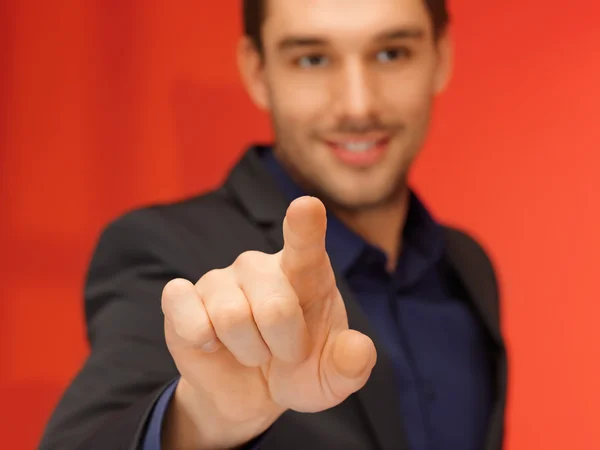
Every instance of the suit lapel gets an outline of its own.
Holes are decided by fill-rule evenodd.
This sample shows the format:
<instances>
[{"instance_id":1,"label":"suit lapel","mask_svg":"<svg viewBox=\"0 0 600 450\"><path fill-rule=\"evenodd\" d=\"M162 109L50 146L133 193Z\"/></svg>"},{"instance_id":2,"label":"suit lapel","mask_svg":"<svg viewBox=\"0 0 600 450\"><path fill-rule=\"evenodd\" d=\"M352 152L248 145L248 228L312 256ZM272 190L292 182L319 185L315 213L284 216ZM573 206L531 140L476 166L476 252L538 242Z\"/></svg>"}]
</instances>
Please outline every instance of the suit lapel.
<instances>
[{"instance_id":1,"label":"suit lapel","mask_svg":"<svg viewBox=\"0 0 600 450\"><path fill-rule=\"evenodd\" d=\"M504 421L507 393L508 371L507 356L500 327L499 300L498 289L496 279L492 265L482 249L476 242L465 234L455 229L447 228L446 233L447 252L446 257L450 264L455 269L467 292L469 299L481 321L486 327L495 345L496 379L496 402L493 409L485 445L486 450L498 450L502 448L504 431Z\"/></svg>"},{"instance_id":2,"label":"suit lapel","mask_svg":"<svg viewBox=\"0 0 600 450\"><path fill-rule=\"evenodd\" d=\"M446 228L446 258L458 275L463 284L479 318L483 323L497 345L502 345L502 340L499 321L498 302L498 295L494 272L488 260L480 246L468 236L452 228Z\"/></svg>"},{"instance_id":3,"label":"suit lapel","mask_svg":"<svg viewBox=\"0 0 600 450\"><path fill-rule=\"evenodd\" d=\"M336 273L337 284L345 303L350 327L370 337L373 341L378 353L377 362L367 383L356 395L379 447L385 449L403 450L408 449L405 435L402 429L398 396L392 364L376 334L344 279ZM287 209L288 203L263 165L258 154L259 149L251 149L234 168L224 186L237 200L254 222L263 229L274 249L278 252L283 246L282 222Z\"/></svg>"}]
</instances>

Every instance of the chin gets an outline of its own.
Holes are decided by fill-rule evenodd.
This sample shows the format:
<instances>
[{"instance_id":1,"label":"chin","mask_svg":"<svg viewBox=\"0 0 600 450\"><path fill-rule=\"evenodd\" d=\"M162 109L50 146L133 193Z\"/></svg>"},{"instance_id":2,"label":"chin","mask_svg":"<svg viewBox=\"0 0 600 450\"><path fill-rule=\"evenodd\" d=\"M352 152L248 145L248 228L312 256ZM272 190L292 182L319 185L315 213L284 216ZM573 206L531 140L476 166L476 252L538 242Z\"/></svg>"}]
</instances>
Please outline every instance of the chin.
<instances>
[{"instance_id":1,"label":"chin","mask_svg":"<svg viewBox=\"0 0 600 450\"><path fill-rule=\"evenodd\" d=\"M357 211L374 209L390 203L397 197L395 188L391 193L389 189L357 189L354 187L351 189L334 189L326 190L321 197L323 201L337 208L349 211Z\"/></svg>"}]
</instances>

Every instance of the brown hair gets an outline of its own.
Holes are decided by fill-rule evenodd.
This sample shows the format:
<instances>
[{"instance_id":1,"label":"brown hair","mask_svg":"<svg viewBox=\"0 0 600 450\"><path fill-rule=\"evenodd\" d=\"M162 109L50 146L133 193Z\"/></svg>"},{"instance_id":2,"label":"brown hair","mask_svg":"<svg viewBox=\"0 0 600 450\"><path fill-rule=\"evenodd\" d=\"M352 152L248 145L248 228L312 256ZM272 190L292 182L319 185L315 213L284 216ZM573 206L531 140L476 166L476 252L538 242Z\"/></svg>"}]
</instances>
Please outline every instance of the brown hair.
<instances>
[{"instance_id":1,"label":"brown hair","mask_svg":"<svg viewBox=\"0 0 600 450\"><path fill-rule=\"evenodd\" d=\"M258 49L262 51L263 46L261 34L262 24L265 18L266 12L266 0L243 0L243 22L245 35L251 38ZM444 31L448 24L450 19L446 3L446 0L423 0L431 16L434 30L434 36L437 38Z\"/></svg>"}]
</instances>

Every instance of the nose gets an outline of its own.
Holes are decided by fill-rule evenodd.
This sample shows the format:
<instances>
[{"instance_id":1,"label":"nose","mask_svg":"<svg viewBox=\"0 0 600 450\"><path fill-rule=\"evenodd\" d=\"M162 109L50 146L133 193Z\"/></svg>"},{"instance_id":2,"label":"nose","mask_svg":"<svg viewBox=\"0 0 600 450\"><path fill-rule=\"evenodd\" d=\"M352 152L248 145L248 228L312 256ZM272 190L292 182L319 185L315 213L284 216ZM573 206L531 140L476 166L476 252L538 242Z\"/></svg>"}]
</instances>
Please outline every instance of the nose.
<instances>
[{"instance_id":1,"label":"nose","mask_svg":"<svg viewBox=\"0 0 600 450\"><path fill-rule=\"evenodd\" d=\"M338 111L341 116L350 119L363 119L371 116L374 112L375 95L373 79L369 75L367 68L359 61L353 61L347 63L341 72L339 78L335 81L338 85L337 87Z\"/></svg>"}]
</instances>

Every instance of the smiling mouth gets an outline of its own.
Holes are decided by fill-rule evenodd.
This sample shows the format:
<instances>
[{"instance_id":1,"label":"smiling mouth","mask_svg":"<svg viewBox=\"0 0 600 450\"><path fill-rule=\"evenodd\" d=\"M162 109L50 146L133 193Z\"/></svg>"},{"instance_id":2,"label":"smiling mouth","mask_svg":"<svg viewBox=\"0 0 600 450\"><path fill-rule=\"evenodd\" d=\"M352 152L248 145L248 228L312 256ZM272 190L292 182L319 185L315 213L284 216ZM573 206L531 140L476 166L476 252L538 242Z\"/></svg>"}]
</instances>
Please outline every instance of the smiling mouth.
<instances>
[{"instance_id":1,"label":"smiling mouth","mask_svg":"<svg viewBox=\"0 0 600 450\"><path fill-rule=\"evenodd\" d=\"M382 159L386 152L391 138L388 136L366 137L359 137L325 141L337 159L346 165L358 167L367 167L373 165Z\"/></svg>"},{"instance_id":2,"label":"smiling mouth","mask_svg":"<svg viewBox=\"0 0 600 450\"><path fill-rule=\"evenodd\" d=\"M384 143L390 139L389 135L384 135L380 133L376 135L372 134L368 135L338 138L326 139L325 140L329 145L341 148L353 152L364 152Z\"/></svg>"},{"instance_id":3,"label":"smiling mouth","mask_svg":"<svg viewBox=\"0 0 600 450\"><path fill-rule=\"evenodd\" d=\"M347 151L358 153L365 152L373 149L379 142L374 140L372 141L353 141L345 142L334 144Z\"/></svg>"}]
</instances>

